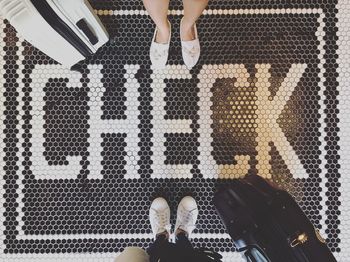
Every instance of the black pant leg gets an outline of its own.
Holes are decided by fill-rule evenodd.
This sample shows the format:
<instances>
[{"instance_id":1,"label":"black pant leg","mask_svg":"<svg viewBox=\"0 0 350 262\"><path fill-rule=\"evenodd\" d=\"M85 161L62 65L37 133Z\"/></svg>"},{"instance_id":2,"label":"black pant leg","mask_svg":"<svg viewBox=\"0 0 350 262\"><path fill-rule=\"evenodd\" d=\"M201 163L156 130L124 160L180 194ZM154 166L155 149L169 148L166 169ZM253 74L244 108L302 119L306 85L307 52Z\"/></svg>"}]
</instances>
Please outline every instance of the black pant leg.
<instances>
[{"instance_id":1,"label":"black pant leg","mask_svg":"<svg viewBox=\"0 0 350 262\"><path fill-rule=\"evenodd\" d=\"M148 249L146 250L150 258L150 262L157 262L161 254L161 253L165 246L169 244L168 240L165 235L159 235L154 242L150 245Z\"/></svg>"},{"instance_id":2,"label":"black pant leg","mask_svg":"<svg viewBox=\"0 0 350 262\"><path fill-rule=\"evenodd\" d=\"M182 249L192 249L193 247L190 241L186 235L186 234L182 232L178 234L177 233L176 240L176 245Z\"/></svg>"}]
</instances>

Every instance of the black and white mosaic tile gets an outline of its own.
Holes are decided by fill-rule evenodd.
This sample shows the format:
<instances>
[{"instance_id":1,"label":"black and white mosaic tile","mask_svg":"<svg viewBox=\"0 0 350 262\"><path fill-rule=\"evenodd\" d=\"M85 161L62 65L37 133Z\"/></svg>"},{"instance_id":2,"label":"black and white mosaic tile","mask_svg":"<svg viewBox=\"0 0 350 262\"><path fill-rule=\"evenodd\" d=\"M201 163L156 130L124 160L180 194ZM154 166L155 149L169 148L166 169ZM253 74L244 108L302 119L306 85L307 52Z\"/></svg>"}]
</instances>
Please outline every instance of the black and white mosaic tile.
<instances>
[{"instance_id":1,"label":"black and white mosaic tile","mask_svg":"<svg viewBox=\"0 0 350 262\"><path fill-rule=\"evenodd\" d=\"M74 72L58 64L23 40L6 20L0 20L0 157L0 241L0 261L76 260L109 261L126 246L148 247L152 240L148 217L148 208L154 196L165 195L174 211L181 197L189 193L197 199L200 211L198 225L193 236L195 246L204 245L223 253L227 261L240 260L211 203L216 187L248 173L255 173L273 180L293 194L308 216L321 231L331 249L340 261L349 261L350 239L347 234L350 223L349 172L350 131L348 78L350 74L349 55L350 2L346 0L290 0L212 1L198 23L202 54L199 64L190 71L183 65L178 32L182 6L180 1L171 1L169 18L174 27L168 67L164 70L152 72L148 53L154 27L140 1L110 1L93 0L92 4L111 36L111 40L94 55L81 63L82 72Z\"/></svg>"}]
</instances>

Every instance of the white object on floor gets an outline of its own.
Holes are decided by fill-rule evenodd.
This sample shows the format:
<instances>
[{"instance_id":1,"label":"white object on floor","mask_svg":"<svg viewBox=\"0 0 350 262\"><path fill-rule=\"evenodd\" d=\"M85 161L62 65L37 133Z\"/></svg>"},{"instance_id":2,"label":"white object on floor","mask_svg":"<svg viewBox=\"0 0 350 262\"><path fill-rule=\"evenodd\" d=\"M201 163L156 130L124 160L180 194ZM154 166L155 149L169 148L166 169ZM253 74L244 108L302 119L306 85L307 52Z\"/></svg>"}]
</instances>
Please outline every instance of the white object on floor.
<instances>
[{"instance_id":1,"label":"white object on floor","mask_svg":"<svg viewBox=\"0 0 350 262\"><path fill-rule=\"evenodd\" d=\"M63 65L70 67L82 60L88 55L95 53L99 48L109 40L108 35L104 27L87 0L0 0L0 15L8 20L13 27L29 42L34 46Z\"/></svg>"},{"instance_id":2,"label":"white object on floor","mask_svg":"<svg viewBox=\"0 0 350 262\"><path fill-rule=\"evenodd\" d=\"M181 39L182 52L183 60L188 69L192 69L197 63L199 61L200 55L200 45L197 28L196 24L194 24L195 38L194 40L188 41L182 41Z\"/></svg>"},{"instance_id":3,"label":"white object on floor","mask_svg":"<svg viewBox=\"0 0 350 262\"><path fill-rule=\"evenodd\" d=\"M115 262L149 262L149 255L142 249L138 247L128 247L124 249L124 251L120 254L119 254L115 260Z\"/></svg>"},{"instance_id":4,"label":"white object on floor","mask_svg":"<svg viewBox=\"0 0 350 262\"><path fill-rule=\"evenodd\" d=\"M154 69L164 69L166 65L168 59L169 49L171 38L171 25L169 21L168 20L170 30L168 42L166 44L162 43L158 43L156 42L156 38L158 31L157 27L156 26L150 49L150 58L152 65Z\"/></svg>"},{"instance_id":5,"label":"white object on floor","mask_svg":"<svg viewBox=\"0 0 350 262\"><path fill-rule=\"evenodd\" d=\"M158 197L152 202L149 213L149 217L152 230L155 238L157 234L162 233L166 231L170 234L171 225L170 224L170 208L167 202L164 198L160 197Z\"/></svg>"},{"instance_id":6,"label":"white object on floor","mask_svg":"<svg viewBox=\"0 0 350 262\"><path fill-rule=\"evenodd\" d=\"M175 232L176 234L177 229L180 229L184 231L188 234L189 238L191 234L195 227L198 215L198 207L196 202L194 198L190 196L185 196L180 202L178 206L177 212L177 216L174 233Z\"/></svg>"}]
</instances>

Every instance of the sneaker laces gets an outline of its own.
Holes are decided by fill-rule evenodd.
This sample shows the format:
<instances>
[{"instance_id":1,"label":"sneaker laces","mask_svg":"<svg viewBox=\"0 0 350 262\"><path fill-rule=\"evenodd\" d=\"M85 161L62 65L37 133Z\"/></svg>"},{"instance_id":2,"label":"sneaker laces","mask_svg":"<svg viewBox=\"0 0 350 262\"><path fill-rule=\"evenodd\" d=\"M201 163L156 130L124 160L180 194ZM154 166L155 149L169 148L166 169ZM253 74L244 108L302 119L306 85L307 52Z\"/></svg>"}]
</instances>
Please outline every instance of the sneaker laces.
<instances>
[{"instance_id":1,"label":"sneaker laces","mask_svg":"<svg viewBox=\"0 0 350 262\"><path fill-rule=\"evenodd\" d=\"M193 222L194 219L193 218L192 211L188 212L185 213L187 213L183 218L183 219L179 225L178 228L185 230L188 234L193 231L196 227L196 226Z\"/></svg>"},{"instance_id":2,"label":"sneaker laces","mask_svg":"<svg viewBox=\"0 0 350 262\"><path fill-rule=\"evenodd\" d=\"M168 232L170 232L171 226L171 225L167 223L168 218L167 218L166 214L163 213L165 212L155 212L156 214L156 218L157 218L155 222L159 229L164 229ZM156 234L160 233L162 232L159 232Z\"/></svg>"}]
</instances>

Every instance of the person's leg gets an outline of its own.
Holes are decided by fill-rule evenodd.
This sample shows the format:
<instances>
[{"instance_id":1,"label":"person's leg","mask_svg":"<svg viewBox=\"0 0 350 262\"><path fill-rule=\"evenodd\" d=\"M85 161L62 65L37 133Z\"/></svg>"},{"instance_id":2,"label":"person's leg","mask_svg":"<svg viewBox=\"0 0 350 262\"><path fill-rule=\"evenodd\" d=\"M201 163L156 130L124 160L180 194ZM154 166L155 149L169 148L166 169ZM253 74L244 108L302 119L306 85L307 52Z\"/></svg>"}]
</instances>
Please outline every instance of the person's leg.
<instances>
[{"instance_id":1,"label":"person's leg","mask_svg":"<svg viewBox=\"0 0 350 262\"><path fill-rule=\"evenodd\" d=\"M169 39L170 29L170 28L167 17L168 15L169 0L143 0L144 5L148 13L149 14L156 25L158 29L156 37L156 42L159 43L167 43Z\"/></svg>"},{"instance_id":2,"label":"person's leg","mask_svg":"<svg viewBox=\"0 0 350 262\"><path fill-rule=\"evenodd\" d=\"M156 239L149 247L146 251L148 254L150 258L150 262L154 262L158 261L161 255L161 253L165 246L169 244L168 240L169 236L166 232L164 233L158 234L156 237Z\"/></svg>"},{"instance_id":3,"label":"person's leg","mask_svg":"<svg viewBox=\"0 0 350 262\"><path fill-rule=\"evenodd\" d=\"M200 17L207 5L209 0L183 0L184 11L184 15L181 23L180 30L181 40L184 41L190 41L194 39L195 37L194 25L198 18Z\"/></svg>"},{"instance_id":4,"label":"person's leg","mask_svg":"<svg viewBox=\"0 0 350 262\"><path fill-rule=\"evenodd\" d=\"M161 253L165 246L169 244L168 240L170 235L170 210L169 206L167 202L164 198L159 197L154 200L151 205L149 212L149 217L152 230L155 240L155 242L150 245L147 251L150 257L150 262L157 261Z\"/></svg>"},{"instance_id":5,"label":"person's leg","mask_svg":"<svg viewBox=\"0 0 350 262\"><path fill-rule=\"evenodd\" d=\"M192 245L189 239L189 237L193 230L194 230L198 215L198 207L196 203L195 199L189 196L185 196L180 202L178 206L176 223L175 227L176 245L181 247L184 249L191 249Z\"/></svg>"},{"instance_id":6,"label":"person's leg","mask_svg":"<svg viewBox=\"0 0 350 262\"><path fill-rule=\"evenodd\" d=\"M189 239L188 238L187 233L184 231L180 230L176 235L176 245L179 246L182 250L185 249L192 249L193 247Z\"/></svg>"}]
</instances>

